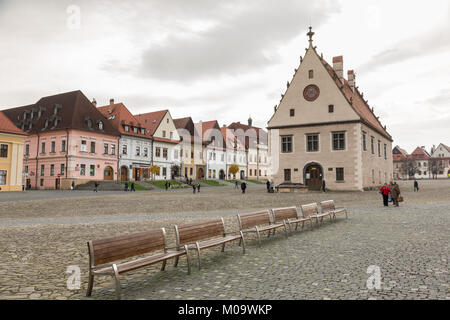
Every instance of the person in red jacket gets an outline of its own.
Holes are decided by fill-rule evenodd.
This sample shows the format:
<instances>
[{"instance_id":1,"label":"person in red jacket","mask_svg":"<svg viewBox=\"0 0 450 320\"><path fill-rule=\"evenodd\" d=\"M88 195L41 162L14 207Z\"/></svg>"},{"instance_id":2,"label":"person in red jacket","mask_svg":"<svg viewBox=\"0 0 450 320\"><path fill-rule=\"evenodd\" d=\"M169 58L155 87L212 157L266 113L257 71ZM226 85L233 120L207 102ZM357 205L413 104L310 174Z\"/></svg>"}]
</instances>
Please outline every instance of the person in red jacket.
<instances>
[{"instance_id":1,"label":"person in red jacket","mask_svg":"<svg viewBox=\"0 0 450 320\"><path fill-rule=\"evenodd\" d=\"M388 184L384 184L380 189L380 193L381 193L383 198L383 202L384 206L388 206L388 197L391 190L387 185Z\"/></svg>"}]
</instances>

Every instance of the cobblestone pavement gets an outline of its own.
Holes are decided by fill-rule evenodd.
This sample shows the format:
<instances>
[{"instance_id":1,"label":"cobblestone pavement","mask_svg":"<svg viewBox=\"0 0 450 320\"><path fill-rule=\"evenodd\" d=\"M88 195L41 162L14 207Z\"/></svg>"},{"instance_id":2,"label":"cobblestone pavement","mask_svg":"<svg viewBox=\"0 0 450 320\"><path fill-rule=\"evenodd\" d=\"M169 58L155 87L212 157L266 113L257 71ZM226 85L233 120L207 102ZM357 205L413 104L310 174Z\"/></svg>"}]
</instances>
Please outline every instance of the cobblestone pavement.
<instances>
[{"instance_id":1,"label":"cobblestone pavement","mask_svg":"<svg viewBox=\"0 0 450 320\"><path fill-rule=\"evenodd\" d=\"M280 231L274 237L264 238L259 248L255 239L249 239L245 256L238 244L228 244L224 254L217 248L202 251L202 270L197 269L196 258L193 254L193 272L188 277L185 258L181 258L178 269L169 262L166 271L160 273L158 265L132 272L122 277L122 299L446 299L450 299L449 281L450 181L421 181L421 193L412 193L409 182L400 184L405 201L399 208L381 206L381 196L376 192L349 192L294 194L266 194L263 187L251 187L249 193L244 195L231 189L210 188L195 196L187 192L122 195L111 195L103 197L55 198L25 201L7 201L0 203L0 299L115 299L113 278L105 276L96 278L92 298L84 297L87 281L87 240L166 226L169 245L174 243L173 225L206 219L210 216L224 215L228 232L238 229L234 213L255 209L287 206L333 198L339 205L349 207L349 220L342 216L334 223L327 222L311 231L307 229L295 232L287 240ZM81 290L67 290L67 281L71 275L65 272L69 266L79 266L81 270ZM366 283L371 274L367 273L368 266L379 266L381 273L381 289L368 290Z\"/></svg>"}]
</instances>

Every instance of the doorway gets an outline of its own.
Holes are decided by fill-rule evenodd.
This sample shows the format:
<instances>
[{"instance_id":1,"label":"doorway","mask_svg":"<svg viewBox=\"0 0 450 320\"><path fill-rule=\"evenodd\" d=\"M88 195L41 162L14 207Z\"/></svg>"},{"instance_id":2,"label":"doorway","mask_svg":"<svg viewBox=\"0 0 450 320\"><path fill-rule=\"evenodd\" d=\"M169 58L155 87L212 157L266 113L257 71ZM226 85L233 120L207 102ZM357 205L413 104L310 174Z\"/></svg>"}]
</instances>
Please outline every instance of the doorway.
<instances>
[{"instance_id":1,"label":"doorway","mask_svg":"<svg viewBox=\"0 0 450 320\"><path fill-rule=\"evenodd\" d=\"M128 168L126 166L122 166L120 172L121 170L121 181L128 181Z\"/></svg>"},{"instance_id":2,"label":"doorway","mask_svg":"<svg viewBox=\"0 0 450 320\"><path fill-rule=\"evenodd\" d=\"M323 170L321 165L316 163L313 163L306 165L304 169L304 181L306 186L312 189L320 189L322 185L323 175Z\"/></svg>"},{"instance_id":3,"label":"doorway","mask_svg":"<svg viewBox=\"0 0 450 320\"><path fill-rule=\"evenodd\" d=\"M114 171L113 171L112 167L108 166L104 169L104 180L113 180Z\"/></svg>"}]
</instances>

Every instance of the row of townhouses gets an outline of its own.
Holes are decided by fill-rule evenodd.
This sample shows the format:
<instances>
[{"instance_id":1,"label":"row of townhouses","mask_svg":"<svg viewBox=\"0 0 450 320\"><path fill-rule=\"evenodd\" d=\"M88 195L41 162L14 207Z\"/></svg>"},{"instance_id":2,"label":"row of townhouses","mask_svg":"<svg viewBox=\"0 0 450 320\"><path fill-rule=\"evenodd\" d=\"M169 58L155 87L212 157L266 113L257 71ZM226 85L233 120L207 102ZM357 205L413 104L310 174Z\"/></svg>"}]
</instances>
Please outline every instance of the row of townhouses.
<instances>
[{"instance_id":1,"label":"row of townhouses","mask_svg":"<svg viewBox=\"0 0 450 320\"><path fill-rule=\"evenodd\" d=\"M434 144L429 153L424 146L418 147L410 154L397 145L393 150L394 176L397 179L409 179L450 178L450 147L442 143L441 143L436 147Z\"/></svg>"},{"instance_id":2,"label":"row of townhouses","mask_svg":"<svg viewBox=\"0 0 450 320\"><path fill-rule=\"evenodd\" d=\"M250 118L248 126L237 123L220 127L217 120L196 123L190 118L173 119L168 109L142 114L134 114L122 103L115 103L112 98L107 106L97 106L96 100L90 101L80 90L41 98L35 104L3 110L0 114L1 153L6 157L0 157L0 190L21 190L23 186L28 189L65 189L92 181L131 181L176 179L268 179L269 162L267 151L267 135L261 128L253 127ZM234 165L238 167L237 172L229 169Z\"/></svg>"}]
</instances>

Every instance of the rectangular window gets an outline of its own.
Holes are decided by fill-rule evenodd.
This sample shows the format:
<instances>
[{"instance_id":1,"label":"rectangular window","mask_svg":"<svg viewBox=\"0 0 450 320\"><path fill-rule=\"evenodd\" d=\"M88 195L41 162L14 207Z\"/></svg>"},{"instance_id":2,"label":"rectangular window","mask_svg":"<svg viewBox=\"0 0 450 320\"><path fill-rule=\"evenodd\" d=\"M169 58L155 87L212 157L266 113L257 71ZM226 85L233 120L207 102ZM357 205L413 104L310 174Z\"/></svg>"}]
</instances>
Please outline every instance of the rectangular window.
<instances>
[{"instance_id":1,"label":"rectangular window","mask_svg":"<svg viewBox=\"0 0 450 320\"><path fill-rule=\"evenodd\" d=\"M291 180L291 169L284 169L284 181L286 182L290 182Z\"/></svg>"},{"instance_id":2,"label":"rectangular window","mask_svg":"<svg viewBox=\"0 0 450 320\"><path fill-rule=\"evenodd\" d=\"M144 148L144 157L148 157L148 148Z\"/></svg>"},{"instance_id":3,"label":"rectangular window","mask_svg":"<svg viewBox=\"0 0 450 320\"><path fill-rule=\"evenodd\" d=\"M163 148L163 158L167 159L168 155L168 149L167 148Z\"/></svg>"},{"instance_id":4,"label":"rectangular window","mask_svg":"<svg viewBox=\"0 0 450 320\"><path fill-rule=\"evenodd\" d=\"M122 153L123 155L127 155L127 145L123 145Z\"/></svg>"},{"instance_id":5,"label":"rectangular window","mask_svg":"<svg viewBox=\"0 0 450 320\"><path fill-rule=\"evenodd\" d=\"M290 109L290 117L294 117L295 115L295 109Z\"/></svg>"},{"instance_id":6,"label":"rectangular window","mask_svg":"<svg viewBox=\"0 0 450 320\"><path fill-rule=\"evenodd\" d=\"M344 168L336 168L336 181L344 181Z\"/></svg>"},{"instance_id":7,"label":"rectangular window","mask_svg":"<svg viewBox=\"0 0 450 320\"><path fill-rule=\"evenodd\" d=\"M173 137L173 132L170 132L170 138L172 141Z\"/></svg>"},{"instance_id":8,"label":"rectangular window","mask_svg":"<svg viewBox=\"0 0 450 320\"><path fill-rule=\"evenodd\" d=\"M114 155L115 155L115 144L112 144L111 147L111 154Z\"/></svg>"},{"instance_id":9,"label":"rectangular window","mask_svg":"<svg viewBox=\"0 0 450 320\"><path fill-rule=\"evenodd\" d=\"M387 146L388 145L384 144L384 157L385 161L387 158Z\"/></svg>"},{"instance_id":10,"label":"rectangular window","mask_svg":"<svg viewBox=\"0 0 450 320\"><path fill-rule=\"evenodd\" d=\"M109 150L109 145L106 143L104 143L104 154L107 155Z\"/></svg>"},{"instance_id":11,"label":"rectangular window","mask_svg":"<svg viewBox=\"0 0 450 320\"><path fill-rule=\"evenodd\" d=\"M178 150L174 150L174 159L178 159Z\"/></svg>"},{"instance_id":12,"label":"rectangular window","mask_svg":"<svg viewBox=\"0 0 450 320\"><path fill-rule=\"evenodd\" d=\"M328 112L330 113L334 113L334 105L329 105L328 108Z\"/></svg>"},{"instance_id":13,"label":"rectangular window","mask_svg":"<svg viewBox=\"0 0 450 320\"><path fill-rule=\"evenodd\" d=\"M65 152L66 150L66 140L62 140L61 143L61 152Z\"/></svg>"},{"instance_id":14,"label":"rectangular window","mask_svg":"<svg viewBox=\"0 0 450 320\"><path fill-rule=\"evenodd\" d=\"M87 152L87 144L86 140L81 140L81 152Z\"/></svg>"},{"instance_id":15,"label":"rectangular window","mask_svg":"<svg viewBox=\"0 0 450 320\"><path fill-rule=\"evenodd\" d=\"M144 135L145 135L145 129L141 128L141 134Z\"/></svg>"},{"instance_id":16,"label":"rectangular window","mask_svg":"<svg viewBox=\"0 0 450 320\"><path fill-rule=\"evenodd\" d=\"M124 128L125 132L129 132L129 126L125 125Z\"/></svg>"},{"instance_id":17,"label":"rectangular window","mask_svg":"<svg viewBox=\"0 0 450 320\"><path fill-rule=\"evenodd\" d=\"M374 138L375 137L371 136L371 153L374 154Z\"/></svg>"},{"instance_id":18,"label":"rectangular window","mask_svg":"<svg viewBox=\"0 0 450 320\"><path fill-rule=\"evenodd\" d=\"M91 144L91 148L90 152L93 153L95 153L95 142L92 141Z\"/></svg>"},{"instance_id":19,"label":"rectangular window","mask_svg":"<svg viewBox=\"0 0 450 320\"><path fill-rule=\"evenodd\" d=\"M65 164L61 164L60 167L60 174L63 175L65 174Z\"/></svg>"},{"instance_id":20,"label":"rectangular window","mask_svg":"<svg viewBox=\"0 0 450 320\"><path fill-rule=\"evenodd\" d=\"M162 135L165 139L166 135L166 131L164 129L162 132Z\"/></svg>"},{"instance_id":21,"label":"rectangular window","mask_svg":"<svg viewBox=\"0 0 450 320\"><path fill-rule=\"evenodd\" d=\"M314 152L319 151L319 134L308 134L307 137L307 151L310 152Z\"/></svg>"},{"instance_id":22,"label":"rectangular window","mask_svg":"<svg viewBox=\"0 0 450 320\"><path fill-rule=\"evenodd\" d=\"M314 75L314 71L313 70L309 70L309 79L313 79Z\"/></svg>"},{"instance_id":23,"label":"rectangular window","mask_svg":"<svg viewBox=\"0 0 450 320\"><path fill-rule=\"evenodd\" d=\"M30 148L29 144L26 144L25 147L25 155L28 156L29 156L30 152L29 154L29 146Z\"/></svg>"},{"instance_id":24,"label":"rectangular window","mask_svg":"<svg viewBox=\"0 0 450 320\"><path fill-rule=\"evenodd\" d=\"M162 173L163 173L163 177L166 177L167 175L167 169L168 168L164 167Z\"/></svg>"},{"instance_id":25,"label":"rectangular window","mask_svg":"<svg viewBox=\"0 0 450 320\"><path fill-rule=\"evenodd\" d=\"M51 141L51 153L55 153L56 143L55 141Z\"/></svg>"},{"instance_id":26,"label":"rectangular window","mask_svg":"<svg viewBox=\"0 0 450 320\"><path fill-rule=\"evenodd\" d=\"M381 157L381 142L382 141L378 140L378 156Z\"/></svg>"},{"instance_id":27,"label":"rectangular window","mask_svg":"<svg viewBox=\"0 0 450 320\"><path fill-rule=\"evenodd\" d=\"M44 179L40 179L40 185L41 187L44 186Z\"/></svg>"},{"instance_id":28,"label":"rectangular window","mask_svg":"<svg viewBox=\"0 0 450 320\"><path fill-rule=\"evenodd\" d=\"M27 164L24 168L24 172L27 173L28 173L28 168L29 168Z\"/></svg>"},{"instance_id":29,"label":"rectangular window","mask_svg":"<svg viewBox=\"0 0 450 320\"><path fill-rule=\"evenodd\" d=\"M0 149L0 157L3 158L7 158L8 156L8 145L4 144L1 144Z\"/></svg>"},{"instance_id":30,"label":"rectangular window","mask_svg":"<svg viewBox=\"0 0 450 320\"><path fill-rule=\"evenodd\" d=\"M135 127L134 126L133 131L136 135L138 133L138 129L139 128Z\"/></svg>"},{"instance_id":31,"label":"rectangular window","mask_svg":"<svg viewBox=\"0 0 450 320\"><path fill-rule=\"evenodd\" d=\"M90 165L90 176L95 176L95 165Z\"/></svg>"},{"instance_id":32,"label":"rectangular window","mask_svg":"<svg viewBox=\"0 0 450 320\"><path fill-rule=\"evenodd\" d=\"M161 155L161 148L160 147L156 147L155 150L155 155L156 157L160 157Z\"/></svg>"},{"instance_id":33,"label":"rectangular window","mask_svg":"<svg viewBox=\"0 0 450 320\"><path fill-rule=\"evenodd\" d=\"M281 152L284 153L292 153L293 151L292 145L292 141L293 137L291 136L281 136L281 145L282 143Z\"/></svg>"},{"instance_id":34,"label":"rectangular window","mask_svg":"<svg viewBox=\"0 0 450 320\"><path fill-rule=\"evenodd\" d=\"M333 150L345 150L345 132L333 132L332 134L333 146Z\"/></svg>"},{"instance_id":35,"label":"rectangular window","mask_svg":"<svg viewBox=\"0 0 450 320\"><path fill-rule=\"evenodd\" d=\"M0 170L0 185L6 185L7 181L7 170Z\"/></svg>"},{"instance_id":36,"label":"rectangular window","mask_svg":"<svg viewBox=\"0 0 450 320\"><path fill-rule=\"evenodd\" d=\"M363 151L367 151L366 135L366 132L363 132L362 137Z\"/></svg>"},{"instance_id":37,"label":"rectangular window","mask_svg":"<svg viewBox=\"0 0 450 320\"><path fill-rule=\"evenodd\" d=\"M80 167L80 174L81 176L85 176L86 174L86 166L85 164L81 164Z\"/></svg>"},{"instance_id":38,"label":"rectangular window","mask_svg":"<svg viewBox=\"0 0 450 320\"><path fill-rule=\"evenodd\" d=\"M41 153L44 154L45 152L45 142L42 142L41 145Z\"/></svg>"},{"instance_id":39,"label":"rectangular window","mask_svg":"<svg viewBox=\"0 0 450 320\"><path fill-rule=\"evenodd\" d=\"M40 176L44 176L45 172L45 165L42 164L41 167L40 172Z\"/></svg>"},{"instance_id":40,"label":"rectangular window","mask_svg":"<svg viewBox=\"0 0 450 320\"><path fill-rule=\"evenodd\" d=\"M50 167L50 176L54 176L54 164L51 164Z\"/></svg>"}]
</instances>

